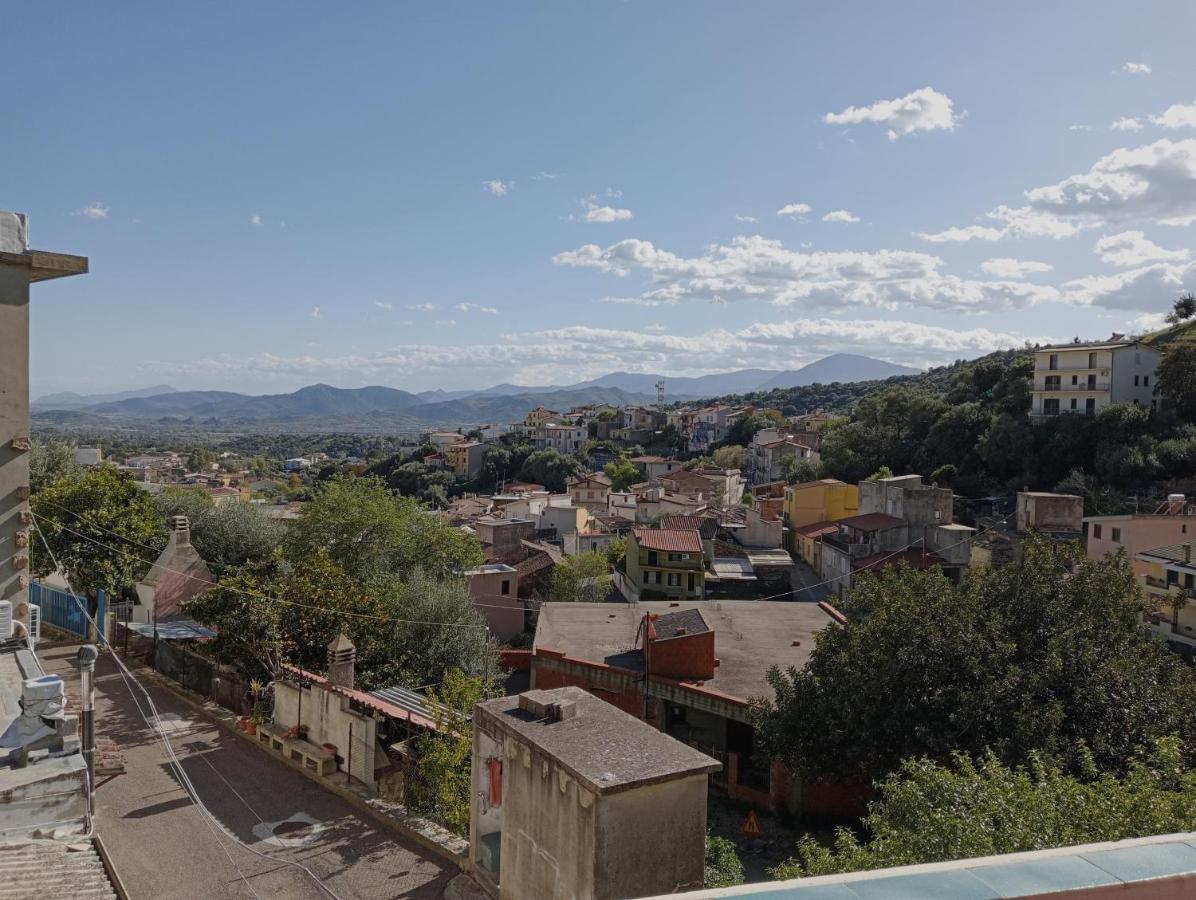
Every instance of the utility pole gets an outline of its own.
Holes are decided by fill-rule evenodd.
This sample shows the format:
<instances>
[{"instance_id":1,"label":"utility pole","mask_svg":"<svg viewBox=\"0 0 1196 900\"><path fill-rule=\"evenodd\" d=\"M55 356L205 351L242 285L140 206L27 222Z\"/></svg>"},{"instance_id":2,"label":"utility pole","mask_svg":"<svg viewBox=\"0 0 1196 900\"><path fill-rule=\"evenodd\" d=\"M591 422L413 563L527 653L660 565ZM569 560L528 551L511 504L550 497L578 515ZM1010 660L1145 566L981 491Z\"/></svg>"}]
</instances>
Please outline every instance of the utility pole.
<instances>
[{"instance_id":1,"label":"utility pole","mask_svg":"<svg viewBox=\"0 0 1196 900\"><path fill-rule=\"evenodd\" d=\"M81 710L82 752L86 762L88 785L88 806L89 814L95 816L95 792L96 788L95 763L96 742L95 733L95 665L98 655L96 645L87 644L80 647L77 652L77 659L80 667L81 677L82 706Z\"/></svg>"}]
</instances>

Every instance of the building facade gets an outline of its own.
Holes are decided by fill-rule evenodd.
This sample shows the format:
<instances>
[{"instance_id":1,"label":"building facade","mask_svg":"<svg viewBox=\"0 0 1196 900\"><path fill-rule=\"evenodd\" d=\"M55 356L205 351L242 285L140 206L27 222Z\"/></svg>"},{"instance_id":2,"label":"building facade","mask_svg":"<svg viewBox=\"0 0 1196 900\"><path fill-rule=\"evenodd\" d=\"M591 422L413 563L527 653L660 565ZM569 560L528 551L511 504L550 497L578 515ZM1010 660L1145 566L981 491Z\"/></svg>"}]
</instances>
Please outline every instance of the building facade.
<instances>
[{"instance_id":1,"label":"building facade","mask_svg":"<svg viewBox=\"0 0 1196 900\"><path fill-rule=\"evenodd\" d=\"M1113 341L1102 343L1078 343L1047 346L1036 351L1030 416L1039 419L1065 414L1096 415L1116 403L1158 408L1155 395L1156 370L1160 357L1159 350L1136 341Z\"/></svg>"}]
</instances>

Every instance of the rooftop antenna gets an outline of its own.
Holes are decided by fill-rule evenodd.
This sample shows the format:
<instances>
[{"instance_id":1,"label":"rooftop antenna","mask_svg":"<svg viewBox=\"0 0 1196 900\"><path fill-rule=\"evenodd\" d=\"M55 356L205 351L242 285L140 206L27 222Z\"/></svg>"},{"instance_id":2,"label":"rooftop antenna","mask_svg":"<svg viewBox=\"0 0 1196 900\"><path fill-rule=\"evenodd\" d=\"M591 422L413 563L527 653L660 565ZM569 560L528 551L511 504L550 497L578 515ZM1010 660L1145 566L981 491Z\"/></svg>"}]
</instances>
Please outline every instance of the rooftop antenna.
<instances>
[{"instance_id":1,"label":"rooftop antenna","mask_svg":"<svg viewBox=\"0 0 1196 900\"><path fill-rule=\"evenodd\" d=\"M658 405L663 405L665 400L665 379L660 379L655 383L656 395L656 401Z\"/></svg>"}]
</instances>

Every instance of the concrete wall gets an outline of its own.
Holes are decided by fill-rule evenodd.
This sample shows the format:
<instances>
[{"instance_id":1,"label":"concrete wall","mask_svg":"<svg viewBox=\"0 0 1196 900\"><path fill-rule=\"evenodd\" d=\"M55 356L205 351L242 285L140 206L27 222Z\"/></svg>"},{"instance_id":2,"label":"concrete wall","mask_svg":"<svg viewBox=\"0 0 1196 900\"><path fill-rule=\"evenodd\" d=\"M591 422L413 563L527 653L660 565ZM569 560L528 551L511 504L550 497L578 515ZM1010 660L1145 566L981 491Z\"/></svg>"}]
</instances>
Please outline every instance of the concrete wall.
<instances>
[{"instance_id":1,"label":"concrete wall","mask_svg":"<svg viewBox=\"0 0 1196 900\"><path fill-rule=\"evenodd\" d=\"M490 630L491 636L500 641L507 641L524 630L526 615L523 601L515 594L504 595L498 594L483 594L472 596L475 608L483 618Z\"/></svg>"},{"instance_id":2,"label":"concrete wall","mask_svg":"<svg viewBox=\"0 0 1196 900\"><path fill-rule=\"evenodd\" d=\"M1149 408L1151 400L1155 398L1153 393L1156 381L1156 367L1160 357L1157 351L1140 345L1114 350L1111 378L1111 402L1115 404L1122 403L1134 403ZM1135 375L1138 379L1138 385L1134 384Z\"/></svg>"},{"instance_id":3,"label":"concrete wall","mask_svg":"<svg viewBox=\"0 0 1196 900\"><path fill-rule=\"evenodd\" d=\"M372 718L360 715L348 708L349 700L319 686L302 689L302 723L308 726L308 742L318 745L329 742L337 747L337 752L351 767L351 775L372 789L377 787L374 775L376 760L376 724ZM298 723L299 701L299 687L277 680L274 684L274 722L288 729ZM352 737L352 756L349 760L350 728Z\"/></svg>"},{"instance_id":4,"label":"concrete wall","mask_svg":"<svg viewBox=\"0 0 1196 900\"><path fill-rule=\"evenodd\" d=\"M549 757L512 738L492 733L490 737L501 747L504 786L501 813L501 871L499 897L503 900L595 897L595 797ZM477 805L484 781L480 769L485 760L480 742L485 725L480 722L475 726L472 800Z\"/></svg>"},{"instance_id":5,"label":"concrete wall","mask_svg":"<svg viewBox=\"0 0 1196 900\"><path fill-rule=\"evenodd\" d=\"M28 560L29 522L21 520L23 514L28 519L27 491L29 474L29 452L15 448L12 440L29 438L29 346L28 342L29 314L28 270L20 267L0 265L0 599L12 602L14 616L28 625L28 567L14 568L13 558Z\"/></svg>"},{"instance_id":6,"label":"concrete wall","mask_svg":"<svg viewBox=\"0 0 1196 900\"><path fill-rule=\"evenodd\" d=\"M1077 532L1082 529L1083 509L1083 498L1072 495L1038 495L1031 493L1019 492L1017 496L1016 517L1016 527L1018 531L1026 531L1032 529L1050 532L1073 531Z\"/></svg>"},{"instance_id":7,"label":"concrete wall","mask_svg":"<svg viewBox=\"0 0 1196 900\"><path fill-rule=\"evenodd\" d=\"M597 805L595 826L596 866L600 874L593 897L597 900L615 900L703 887L708 775L698 774L660 784L650 785L600 798Z\"/></svg>"},{"instance_id":8,"label":"concrete wall","mask_svg":"<svg viewBox=\"0 0 1196 900\"><path fill-rule=\"evenodd\" d=\"M83 834L86 830L87 802L88 797L86 767L82 755L75 753L64 757L42 760L23 769L12 769L7 772L0 793L0 834L7 841L29 838L35 830L53 830L57 828L68 834Z\"/></svg>"}]
</instances>

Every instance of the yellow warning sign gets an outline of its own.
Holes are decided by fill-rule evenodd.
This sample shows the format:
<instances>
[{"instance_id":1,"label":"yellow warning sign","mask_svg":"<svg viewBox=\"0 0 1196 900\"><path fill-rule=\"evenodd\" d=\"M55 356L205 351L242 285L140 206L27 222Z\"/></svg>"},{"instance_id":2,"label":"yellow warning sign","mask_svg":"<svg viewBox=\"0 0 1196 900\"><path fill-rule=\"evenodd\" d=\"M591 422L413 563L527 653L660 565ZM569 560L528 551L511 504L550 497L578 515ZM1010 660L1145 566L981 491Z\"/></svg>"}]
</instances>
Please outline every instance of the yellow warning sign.
<instances>
[{"instance_id":1,"label":"yellow warning sign","mask_svg":"<svg viewBox=\"0 0 1196 900\"><path fill-rule=\"evenodd\" d=\"M743 823L740 830L743 835L751 837L758 837L762 835L763 831L757 816L754 810L748 812L748 814Z\"/></svg>"}]
</instances>

